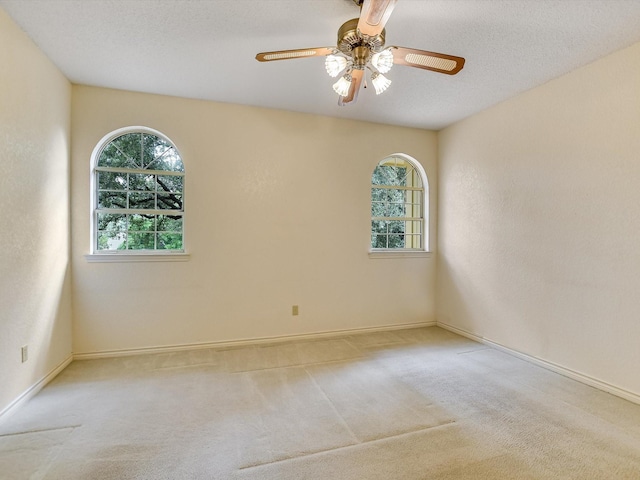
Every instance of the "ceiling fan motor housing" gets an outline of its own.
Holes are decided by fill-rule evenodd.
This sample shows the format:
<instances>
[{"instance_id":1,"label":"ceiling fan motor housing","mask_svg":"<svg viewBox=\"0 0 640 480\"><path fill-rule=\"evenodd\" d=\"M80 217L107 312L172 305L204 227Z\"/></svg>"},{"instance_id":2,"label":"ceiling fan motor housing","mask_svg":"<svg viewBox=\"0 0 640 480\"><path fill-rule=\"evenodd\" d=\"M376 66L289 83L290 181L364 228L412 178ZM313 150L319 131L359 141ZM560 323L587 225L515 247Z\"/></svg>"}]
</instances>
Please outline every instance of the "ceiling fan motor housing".
<instances>
[{"instance_id":1,"label":"ceiling fan motor housing","mask_svg":"<svg viewBox=\"0 0 640 480\"><path fill-rule=\"evenodd\" d=\"M357 26L360 19L356 18L348 21L343 24L338 31L338 36L337 47L340 52L353 59L354 68L363 69L373 53L379 52L383 49L385 42L385 32L384 28L380 34L373 36L363 35L358 31Z\"/></svg>"}]
</instances>

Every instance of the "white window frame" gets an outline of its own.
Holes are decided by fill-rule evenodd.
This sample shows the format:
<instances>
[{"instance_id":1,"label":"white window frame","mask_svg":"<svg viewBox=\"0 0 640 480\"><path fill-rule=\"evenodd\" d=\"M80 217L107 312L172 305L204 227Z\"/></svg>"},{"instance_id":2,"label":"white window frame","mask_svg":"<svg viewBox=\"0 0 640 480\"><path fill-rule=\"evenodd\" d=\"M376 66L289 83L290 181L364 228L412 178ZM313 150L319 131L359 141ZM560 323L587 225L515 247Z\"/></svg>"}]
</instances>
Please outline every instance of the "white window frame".
<instances>
[{"instance_id":1,"label":"white window frame","mask_svg":"<svg viewBox=\"0 0 640 480\"><path fill-rule=\"evenodd\" d=\"M184 208L185 202L185 186L183 182L182 200L183 204L182 217L182 250L163 250L159 249L147 250L97 250L97 211L98 206L97 183L97 169L99 158L103 150L116 138L126 134L134 133L149 134L160 138L170 144L175 150L184 164L183 158L175 143L163 133L151 128L143 126L130 126L118 129L107 134L98 142L91 155L90 186L90 254L84 256L88 262L127 262L150 261L185 261L189 259L186 247L185 221L186 213ZM166 174L166 171L145 170L141 173ZM136 213L136 210L124 209L123 213ZM140 173L135 169L127 169L134 173ZM185 177L184 170L179 176ZM166 214L167 210L162 212Z\"/></svg>"},{"instance_id":2,"label":"white window frame","mask_svg":"<svg viewBox=\"0 0 640 480\"><path fill-rule=\"evenodd\" d=\"M429 237L429 186L428 177L422 165L414 158L406 154L400 153L395 153L387 156L376 164L374 169L394 158L398 158L410 164L419 175L423 185L422 192L422 203L420 207L422 214L422 230L421 232L422 244L421 248L371 248L371 227L369 230L369 258L376 258L418 257L429 257L431 253L429 248L430 244ZM374 188L371 179L373 174L373 170L369 178L369 183L371 184L369 205L371 207L373 200L371 193L371 189Z\"/></svg>"}]
</instances>

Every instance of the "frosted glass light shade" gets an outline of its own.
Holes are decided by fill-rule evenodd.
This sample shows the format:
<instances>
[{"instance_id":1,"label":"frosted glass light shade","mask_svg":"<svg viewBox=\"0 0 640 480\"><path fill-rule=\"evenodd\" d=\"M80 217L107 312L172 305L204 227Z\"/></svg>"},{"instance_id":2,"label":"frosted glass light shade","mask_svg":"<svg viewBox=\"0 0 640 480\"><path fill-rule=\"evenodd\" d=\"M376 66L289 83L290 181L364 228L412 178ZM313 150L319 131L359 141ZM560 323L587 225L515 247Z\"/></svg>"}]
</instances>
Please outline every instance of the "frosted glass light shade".
<instances>
[{"instance_id":1,"label":"frosted glass light shade","mask_svg":"<svg viewBox=\"0 0 640 480\"><path fill-rule=\"evenodd\" d=\"M371 64L381 73L386 73L390 70L393 65L393 55L391 50L387 49L373 55L371 59Z\"/></svg>"},{"instance_id":2,"label":"frosted glass light shade","mask_svg":"<svg viewBox=\"0 0 640 480\"><path fill-rule=\"evenodd\" d=\"M345 97L348 95L349 89L351 85L351 76L347 74L339 79L333 86L334 91L339 95Z\"/></svg>"},{"instance_id":3,"label":"frosted glass light shade","mask_svg":"<svg viewBox=\"0 0 640 480\"><path fill-rule=\"evenodd\" d=\"M344 56L331 55L327 55L325 62L325 67L328 74L332 77L336 77L340 72L346 68L347 64L347 60Z\"/></svg>"},{"instance_id":4,"label":"frosted glass light shade","mask_svg":"<svg viewBox=\"0 0 640 480\"><path fill-rule=\"evenodd\" d=\"M378 95L385 91L389 86L393 82L381 74L376 72L371 76L371 81L375 89L377 95Z\"/></svg>"}]
</instances>

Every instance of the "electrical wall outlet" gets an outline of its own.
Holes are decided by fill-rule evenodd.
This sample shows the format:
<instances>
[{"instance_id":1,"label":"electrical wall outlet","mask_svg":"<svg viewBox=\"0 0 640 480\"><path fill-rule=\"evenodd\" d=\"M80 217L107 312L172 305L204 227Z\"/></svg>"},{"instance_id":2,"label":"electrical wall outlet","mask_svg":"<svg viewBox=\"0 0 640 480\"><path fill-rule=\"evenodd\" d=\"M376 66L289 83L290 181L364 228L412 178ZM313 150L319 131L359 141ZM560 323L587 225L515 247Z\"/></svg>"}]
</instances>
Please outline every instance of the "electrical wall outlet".
<instances>
[{"instance_id":1,"label":"electrical wall outlet","mask_svg":"<svg viewBox=\"0 0 640 480\"><path fill-rule=\"evenodd\" d=\"M25 363L28 359L28 346L26 345L22 347L21 348L21 355L22 363Z\"/></svg>"},{"instance_id":2,"label":"electrical wall outlet","mask_svg":"<svg viewBox=\"0 0 640 480\"><path fill-rule=\"evenodd\" d=\"M293 305L292 308L292 315L295 316L299 315L299 306L297 305Z\"/></svg>"}]
</instances>

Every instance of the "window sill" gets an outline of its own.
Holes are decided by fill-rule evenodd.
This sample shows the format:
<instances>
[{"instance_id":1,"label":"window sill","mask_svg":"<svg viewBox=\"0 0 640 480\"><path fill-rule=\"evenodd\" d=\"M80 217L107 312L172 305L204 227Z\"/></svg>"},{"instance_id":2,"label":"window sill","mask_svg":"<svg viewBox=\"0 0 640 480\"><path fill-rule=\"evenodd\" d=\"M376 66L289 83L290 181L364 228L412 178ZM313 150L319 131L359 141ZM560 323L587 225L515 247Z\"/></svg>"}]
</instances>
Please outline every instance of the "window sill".
<instances>
[{"instance_id":1,"label":"window sill","mask_svg":"<svg viewBox=\"0 0 640 480\"><path fill-rule=\"evenodd\" d=\"M92 263L112 263L135 262L184 262L190 260L190 254L184 253L175 253L167 254L157 253L138 253L134 254L128 253L115 253L93 254L88 254L84 256L87 262Z\"/></svg>"},{"instance_id":2,"label":"window sill","mask_svg":"<svg viewBox=\"0 0 640 480\"><path fill-rule=\"evenodd\" d=\"M400 249L396 250L370 250L368 254L369 258L376 259L401 258L428 258L432 256L432 252L427 251L415 250L405 250Z\"/></svg>"}]
</instances>

